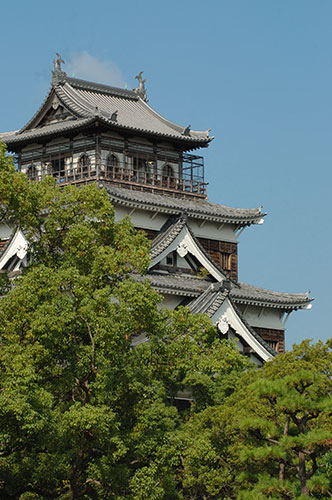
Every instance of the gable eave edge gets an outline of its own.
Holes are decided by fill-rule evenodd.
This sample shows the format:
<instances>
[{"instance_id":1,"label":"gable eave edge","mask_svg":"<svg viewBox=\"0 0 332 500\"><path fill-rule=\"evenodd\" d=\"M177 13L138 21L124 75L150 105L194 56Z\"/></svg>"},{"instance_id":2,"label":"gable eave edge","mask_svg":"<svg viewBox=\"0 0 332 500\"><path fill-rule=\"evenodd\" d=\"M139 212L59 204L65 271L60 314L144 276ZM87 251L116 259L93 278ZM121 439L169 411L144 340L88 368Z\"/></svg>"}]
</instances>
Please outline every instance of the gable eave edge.
<instances>
[{"instance_id":1,"label":"gable eave edge","mask_svg":"<svg viewBox=\"0 0 332 500\"><path fill-rule=\"evenodd\" d=\"M232 304L230 299L227 297L218 309L211 318L212 322L218 325L219 322L222 321L226 322L253 350L256 354L258 356L265 362L273 359L274 357L259 341L258 339L254 337L239 315L235 310Z\"/></svg>"},{"instance_id":2,"label":"gable eave edge","mask_svg":"<svg viewBox=\"0 0 332 500\"><path fill-rule=\"evenodd\" d=\"M189 230L187 226L184 226L179 234L175 238L162 252L152 259L149 268L150 269L162 261L171 251L175 251L181 246L183 247L198 260L203 267L219 282L221 282L226 279L226 277L217 266L214 266L210 259L206 256L204 252L198 245Z\"/></svg>"},{"instance_id":3,"label":"gable eave edge","mask_svg":"<svg viewBox=\"0 0 332 500\"><path fill-rule=\"evenodd\" d=\"M23 233L20 229L17 229L13 237L3 253L0 258L0 270L2 270L12 256L18 255L19 259L23 260L27 253L28 243ZM21 251L21 255L17 254Z\"/></svg>"}]
</instances>

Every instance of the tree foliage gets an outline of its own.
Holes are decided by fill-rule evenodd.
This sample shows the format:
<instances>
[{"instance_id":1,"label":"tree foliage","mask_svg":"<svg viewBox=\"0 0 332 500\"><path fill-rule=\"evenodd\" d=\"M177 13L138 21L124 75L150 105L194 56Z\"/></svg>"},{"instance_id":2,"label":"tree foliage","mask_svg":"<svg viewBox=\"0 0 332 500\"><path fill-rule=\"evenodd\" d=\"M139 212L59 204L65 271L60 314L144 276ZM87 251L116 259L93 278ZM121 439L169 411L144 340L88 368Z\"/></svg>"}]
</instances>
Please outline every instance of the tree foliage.
<instances>
[{"instance_id":1,"label":"tree foliage","mask_svg":"<svg viewBox=\"0 0 332 500\"><path fill-rule=\"evenodd\" d=\"M29 242L29 264L10 290L6 279L1 286L0 337L0 497L4 499L35 500L49 499L180 500L294 498L325 498L331 493L331 343L312 346L306 342L257 371L231 343L221 339L208 318L203 315L191 315L186 307L170 312L159 308L160 298L147 281L134 279L138 275L145 275L149 262L149 245L144 235L134 229L129 219L115 222L113 209L105 192L95 185L59 188L52 179L29 183L24 175L16 172L12 161L0 147L0 176L1 218L22 228ZM177 397L189 391L194 399L186 410L180 408Z\"/></svg>"}]
</instances>

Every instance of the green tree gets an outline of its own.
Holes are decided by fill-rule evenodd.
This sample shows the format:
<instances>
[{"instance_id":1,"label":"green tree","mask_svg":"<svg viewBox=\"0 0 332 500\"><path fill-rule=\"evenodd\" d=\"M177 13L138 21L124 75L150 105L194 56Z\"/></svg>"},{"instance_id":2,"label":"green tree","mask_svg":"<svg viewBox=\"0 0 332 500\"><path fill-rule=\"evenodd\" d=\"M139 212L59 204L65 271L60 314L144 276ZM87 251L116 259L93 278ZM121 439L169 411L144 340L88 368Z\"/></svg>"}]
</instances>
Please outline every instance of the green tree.
<instances>
[{"instance_id":1,"label":"green tree","mask_svg":"<svg viewBox=\"0 0 332 500\"><path fill-rule=\"evenodd\" d=\"M310 345L310 341L304 341L289 352L276 358L256 373L255 380L246 387L239 391L238 397L242 399L246 410L238 413L236 423L243 441L243 446L239 454L244 471L240 479L248 488L238 496L245 500L260 498L325 498L332 495L328 472L324 460L332 445L332 378L332 341Z\"/></svg>"},{"instance_id":2,"label":"green tree","mask_svg":"<svg viewBox=\"0 0 332 500\"><path fill-rule=\"evenodd\" d=\"M228 499L258 500L275 499L302 499L309 498L324 499L332 497L331 465L332 439L332 341L311 345L309 341L305 341L284 355L280 355L259 369L247 370L236 383L234 391L219 404L212 404L191 417L182 428L182 487L186 498L207 500Z\"/></svg>"},{"instance_id":3,"label":"green tree","mask_svg":"<svg viewBox=\"0 0 332 500\"><path fill-rule=\"evenodd\" d=\"M2 148L0 156L2 215L21 227L30 242L30 261L23 275L15 279L15 287L1 298L0 325L0 497L6 499L80 499L173 500L182 498L181 455L183 448L182 427L189 414L179 413L175 404L178 392L192 386L197 399L190 413L200 412L213 402L221 403L235 389L240 370L247 368L247 363L230 344L221 341L207 316L193 316L184 308L172 313L158 309L160 297L147 282L138 282L132 275L145 274L149 261L149 245L143 234L135 231L129 219L114 223L114 212L106 193L95 185L59 189L51 178L38 183L28 182L22 174L17 173ZM149 341L132 348L132 340L147 336Z\"/></svg>"}]
</instances>

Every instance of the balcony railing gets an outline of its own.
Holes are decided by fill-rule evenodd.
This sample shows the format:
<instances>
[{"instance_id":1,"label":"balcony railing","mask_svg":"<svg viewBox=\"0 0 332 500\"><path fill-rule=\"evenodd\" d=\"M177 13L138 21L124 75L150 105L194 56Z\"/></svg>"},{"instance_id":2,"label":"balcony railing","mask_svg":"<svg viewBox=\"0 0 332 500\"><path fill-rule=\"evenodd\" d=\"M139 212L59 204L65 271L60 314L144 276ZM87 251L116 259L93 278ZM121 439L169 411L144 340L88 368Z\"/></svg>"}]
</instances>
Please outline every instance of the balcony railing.
<instances>
[{"instance_id":1,"label":"balcony railing","mask_svg":"<svg viewBox=\"0 0 332 500\"><path fill-rule=\"evenodd\" d=\"M178 178L174 176L166 175L162 172L158 173L151 171L145 171L143 168L139 169L132 169L102 164L97 167L89 164L76 167L77 168L67 168L55 171L51 169L47 172L41 173L36 170L32 171L27 170L27 174L30 180L40 180L47 175L53 176L60 185L73 184L86 182L100 179L128 187L135 186L148 188L152 190L160 190L172 192L179 192L186 193L202 197L206 197L206 191L207 183L191 179Z\"/></svg>"}]
</instances>

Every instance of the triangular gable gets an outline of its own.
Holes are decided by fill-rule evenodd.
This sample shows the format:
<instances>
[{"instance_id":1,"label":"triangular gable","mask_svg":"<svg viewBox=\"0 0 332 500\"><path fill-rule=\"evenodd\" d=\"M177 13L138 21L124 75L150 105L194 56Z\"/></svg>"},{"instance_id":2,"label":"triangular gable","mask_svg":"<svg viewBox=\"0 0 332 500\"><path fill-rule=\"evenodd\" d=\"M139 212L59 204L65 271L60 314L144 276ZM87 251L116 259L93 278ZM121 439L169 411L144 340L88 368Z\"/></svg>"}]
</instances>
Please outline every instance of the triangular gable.
<instances>
[{"instance_id":1,"label":"triangular gable","mask_svg":"<svg viewBox=\"0 0 332 500\"><path fill-rule=\"evenodd\" d=\"M172 252L176 251L180 257L185 257L188 253L197 259L201 266L206 269L209 273L216 281L220 282L226 279L225 273L218 267L196 239L183 218L181 218L174 224L163 234L159 235L153 243L150 255L151 257L151 263L148 269L151 269L159 263Z\"/></svg>"},{"instance_id":2,"label":"triangular gable","mask_svg":"<svg viewBox=\"0 0 332 500\"><path fill-rule=\"evenodd\" d=\"M28 131L42 126L49 125L50 121L49 122L48 118L54 118L54 122L58 117L58 121L63 121L63 116L65 115L67 119L70 117L75 119L78 116L72 110L68 108L54 88L52 88L46 97L40 108L39 108L35 114L31 119L20 131L20 133ZM59 112L60 108L62 110L61 117Z\"/></svg>"},{"instance_id":3,"label":"triangular gable","mask_svg":"<svg viewBox=\"0 0 332 500\"><path fill-rule=\"evenodd\" d=\"M211 319L218 327L222 334L226 334L230 326L243 340L244 340L261 360L265 362L272 359L276 354L272 348L255 332L234 307L230 298L228 296L213 315Z\"/></svg>"},{"instance_id":4,"label":"triangular gable","mask_svg":"<svg viewBox=\"0 0 332 500\"><path fill-rule=\"evenodd\" d=\"M192 313L203 313L208 315L211 319L213 323L217 325L221 333L225 334L229 333L230 326L235 334L243 340L252 350L259 359L265 362L273 358L276 354L274 350L260 337L246 321L233 304L229 295L231 287L229 280L221 284L219 283L211 284L208 289L203 292L200 297L192 301L189 307Z\"/></svg>"}]
</instances>

